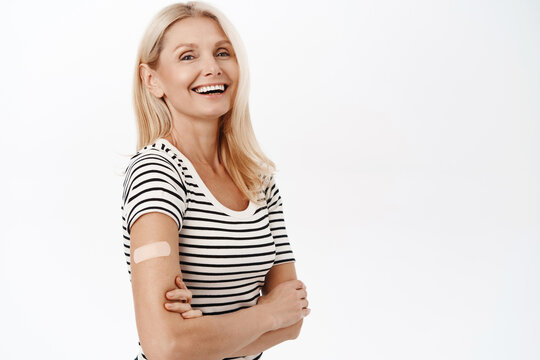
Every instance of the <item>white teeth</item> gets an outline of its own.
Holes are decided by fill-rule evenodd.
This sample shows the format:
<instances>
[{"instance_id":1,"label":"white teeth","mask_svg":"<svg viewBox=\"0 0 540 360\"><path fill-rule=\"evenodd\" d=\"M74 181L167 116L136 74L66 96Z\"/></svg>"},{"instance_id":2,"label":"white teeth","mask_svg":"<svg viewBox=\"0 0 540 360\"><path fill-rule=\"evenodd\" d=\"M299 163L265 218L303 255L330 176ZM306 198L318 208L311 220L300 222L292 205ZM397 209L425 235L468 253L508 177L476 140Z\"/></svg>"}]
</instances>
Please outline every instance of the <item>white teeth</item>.
<instances>
[{"instance_id":1,"label":"white teeth","mask_svg":"<svg viewBox=\"0 0 540 360\"><path fill-rule=\"evenodd\" d=\"M223 84L218 84L220 85L206 86L200 87L195 89L196 92L200 93L209 91L214 90L220 90L225 91L225 85Z\"/></svg>"}]
</instances>

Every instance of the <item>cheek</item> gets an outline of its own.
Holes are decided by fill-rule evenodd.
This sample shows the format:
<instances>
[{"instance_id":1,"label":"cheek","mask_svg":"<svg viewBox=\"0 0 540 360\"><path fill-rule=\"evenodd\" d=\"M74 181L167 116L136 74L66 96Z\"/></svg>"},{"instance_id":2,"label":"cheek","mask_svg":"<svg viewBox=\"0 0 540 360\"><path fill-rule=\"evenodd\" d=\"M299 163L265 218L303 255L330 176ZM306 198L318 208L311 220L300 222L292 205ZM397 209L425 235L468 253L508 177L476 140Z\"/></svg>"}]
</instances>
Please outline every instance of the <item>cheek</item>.
<instances>
[{"instance_id":1,"label":"cheek","mask_svg":"<svg viewBox=\"0 0 540 360\"><path fill-rule=\"evenodd\" d=\"M227 74L231 80L236 81L238 80L239 72L239 68L237 63L235 62L233 63L227 63L225 67L224 65L224 68L227 73Z\"/></svg>"},{"instance_id":2,"label":"cheek","mask_svg":"<svg viewBox=\"0 0 540 360\"><path fill-rule=\"evenodd\" d=\"M176 70L178 71L170 72L166 75L167 83L167 87L171 93L179 93L187 91L191 91L191 87L195 81L194 77L190 75L188 71Z\"/></svg>"},{"instance_id":3,"label":"cheek","mask_svg":"<svg viewBox=\"0 0 540 360\"><path fill-rule=\"evenodd\" d=\"M191 86L192 86L195 79L193 77L189 76L184 73L180 73L175 75L177 90L181 91L183 90L187 90L191 91Z\"/></svg>"}]
</instances>

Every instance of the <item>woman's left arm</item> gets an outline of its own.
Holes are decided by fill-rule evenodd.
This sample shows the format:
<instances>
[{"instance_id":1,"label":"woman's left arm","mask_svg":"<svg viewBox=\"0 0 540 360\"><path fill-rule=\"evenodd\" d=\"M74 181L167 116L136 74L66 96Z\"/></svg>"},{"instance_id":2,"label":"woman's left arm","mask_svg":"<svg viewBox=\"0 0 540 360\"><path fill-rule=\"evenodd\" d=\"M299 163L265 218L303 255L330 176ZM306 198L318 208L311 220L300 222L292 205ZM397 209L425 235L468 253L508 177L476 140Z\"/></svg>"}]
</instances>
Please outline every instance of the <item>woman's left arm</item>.
<instances>
[{"instance_id":1,"label":"woman's left arm","mask_svg":"<svg viewBox=\"0 0 540 360\"><path fill-rule=\"evenodd\" d=\"M267 332L254 341L243 348L227 356L230 357L236 357L257 354L285 341L296 339L299 335L303 323L303 319L298 322L288 327L283 328ZM292 280L296 280L297 278L294 262L286 263L275 265L270 269L265 278L265 283L262 289L263 296L259 297L257 304L265 302L265 296L281 283ZM181 313L184 318L185 314L189 314L195 310L188 311L189 304L178 304L173 308L169 308L169 311ZM177 284L178 288L187 289L181 279L177 278ZM197 317L202 316L201 310L196 310L200 313L187 317Z\"/></svg>"},{"instance_id":2,"label":"woman's left arm","mask_svg":"<svg viewBox=\"0 0 540 360\"><path fill-rule=\"evenodd\" d=\"M303 320L302 320L291 326L268 332L262 335L256 340L233 354L229 355L229 357L236 357L257 354L270 348L284 341L296 339L299 335L302 326ZM265 279L265 283L262 289L263 296L259 298L258 303L263 302L265 295L272 291L276 286L283 282L291 280L296 280L297 278L294 262L290 262L274 265L267 274Z\"/></svg>"},{"instance_id":3,"label":"woman's left arm","mask_svg":"<svg viewBox=\"0 0 540 360\"><path fill-rule=\"evenodd\" d=\"M256 340L243 348L232 354L228 357L235 357L251 355L257 354L266 350L278 344L288 340L296 339L299 335L303 320L300 320L299 322L288 327L277 330L270 331L262 335Z\"/></svg>"}]
</instances>

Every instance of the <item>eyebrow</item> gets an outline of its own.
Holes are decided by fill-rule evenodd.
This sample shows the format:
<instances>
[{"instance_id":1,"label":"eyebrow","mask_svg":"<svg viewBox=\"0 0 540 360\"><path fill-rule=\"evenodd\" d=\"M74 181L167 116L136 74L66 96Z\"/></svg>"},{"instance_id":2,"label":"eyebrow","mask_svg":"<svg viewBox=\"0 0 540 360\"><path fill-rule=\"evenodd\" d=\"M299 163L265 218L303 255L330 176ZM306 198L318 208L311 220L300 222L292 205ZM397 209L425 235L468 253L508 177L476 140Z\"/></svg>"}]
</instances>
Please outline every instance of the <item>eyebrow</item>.
<instances>
[{"instance_id":1,"label":"eyebrow","mask_svg":"<svg viewBox=\"0 0 540 360\"><path fill-rule=\"evenodd\" d=\"M182 47L198 47L197 44L193 43L187 43L183 44L178 44L173 50L173 52ZM225 39L217 42L216 42L215 46L218 46L227 43L231 45L232 45L230 41Z\"/></svg>"}]
</instances>

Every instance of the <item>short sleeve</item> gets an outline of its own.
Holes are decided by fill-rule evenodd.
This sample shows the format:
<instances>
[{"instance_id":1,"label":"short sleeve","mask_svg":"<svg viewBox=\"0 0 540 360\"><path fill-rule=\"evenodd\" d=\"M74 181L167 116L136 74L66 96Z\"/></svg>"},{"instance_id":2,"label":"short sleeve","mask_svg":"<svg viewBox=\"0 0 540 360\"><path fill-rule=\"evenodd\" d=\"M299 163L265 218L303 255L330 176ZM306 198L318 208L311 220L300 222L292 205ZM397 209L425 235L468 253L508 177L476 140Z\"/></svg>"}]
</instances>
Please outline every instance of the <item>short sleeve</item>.
<instances>
[{"instance_id":1,"label":"short sleeve","mask_svg":"<svg viewBox=\"0 0 540 360\"><path fill-rule=\"evenodd\" d=\"M288 238L285 224L283 208L283 202L276 183L274 176L271 176L265 189L265 197L268 209L270 230L275 242L276 250L276 256L274 264L278 264L290 262L295 262L295 260L291 245Z\"/></svg>"},{"instance_id":2,"label":"short sleeve","mask_svg":"<svg viewBox=\"0 0 540 360\"><path fill-rule=\"evenodd\" d=\"M170 217L176 222L179 232L182 226L183 220L186 209L186 189L179 170L167 156L154 152L156 153L141 153L132 158L126 172L123 187L122 208L126 221L128 234L130 234L131 228L135 221L144 214L154 212L160 212Z\"/></svg>"}]
</instances>

